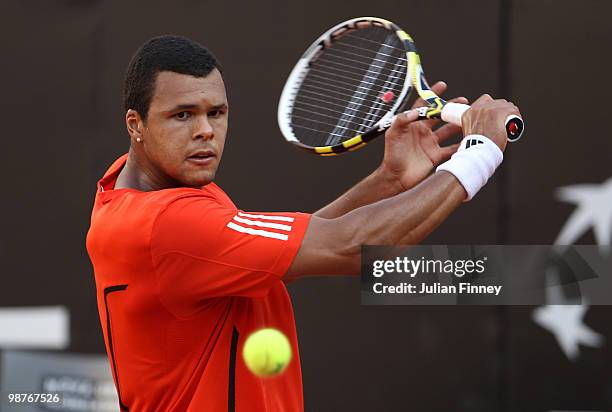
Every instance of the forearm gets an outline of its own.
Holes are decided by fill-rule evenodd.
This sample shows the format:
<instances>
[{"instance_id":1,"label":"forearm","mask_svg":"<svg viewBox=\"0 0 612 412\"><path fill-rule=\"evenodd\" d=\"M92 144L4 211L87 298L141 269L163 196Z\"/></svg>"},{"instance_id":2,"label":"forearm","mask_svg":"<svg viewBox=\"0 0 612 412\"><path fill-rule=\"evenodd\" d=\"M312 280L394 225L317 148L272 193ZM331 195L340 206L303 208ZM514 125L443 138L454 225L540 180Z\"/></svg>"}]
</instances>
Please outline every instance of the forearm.
<instances>
[{"instance_id":1,"label":"forearm","mask_svg":"<svg viewBox=\"0 0 612 412\"><path fill-rule=\"evenodd\" d=\"M327 219L337 218L357 208L374 203L380 200L394 196L404 191L398 179L385 171L380 167L372 173L335 200L323 208L314 213L315 216Z\"/></svg>"},{"instance_id":2,"label":"forearm","mask_svg":"<svg viewBox=\"0 0 612 412\"><path fill-rule=\"evenodd\" d=\"M312 274L359 274L361 245L377 245L418 244L445 220L463 201L473 198L493 174L503 159L503 151L507 143L507 134L504 121L510 114L521 116L515 105L502 100L493 101L489 95L483 95L464 116L468 116L463 125L469 139L464 139L450 159L438 167L438 171L411 189L386 199L362 206L335 218L323 218L312 216L298 253L286 275L292 278ZM355 199L348 192L346 198L334 212L345 210L350 206L373 199L363 195ZM372 183L365 181L364 187Z\"/></svg>"},{"instance_id":3,"label":"forearm","mask_svg":"<svg viewBox=\"0 0 612 412\"><path fill-rule=\"evenodd\" d=\"M464 188L452 174L444 172L440 172L431 176L409 191L385 200L358 209L346 215L346 222L352 232L351 237L354 241L352 252L359 255L361 245L368 244L394 245L399 244L416 244L422 241L450 215L466 198L466 193Z\"/></svg>"},{"instance_id":4,"label":"forearm","mask_svg":"<svg viewBox=\"0 0 612 412\"><path fill-rule=\"evenodd\" d=\"M414 244L419 243L446 219L466 198L465 189L454 176L446 172L440 172L431 176L412 189L392 197L356 209L336 219L323 219L316 217L312 218L301 247L287 275L291 279L305 275L328 274L359 274L361 245L379 245Z\"/></svg>"}]
</instances>

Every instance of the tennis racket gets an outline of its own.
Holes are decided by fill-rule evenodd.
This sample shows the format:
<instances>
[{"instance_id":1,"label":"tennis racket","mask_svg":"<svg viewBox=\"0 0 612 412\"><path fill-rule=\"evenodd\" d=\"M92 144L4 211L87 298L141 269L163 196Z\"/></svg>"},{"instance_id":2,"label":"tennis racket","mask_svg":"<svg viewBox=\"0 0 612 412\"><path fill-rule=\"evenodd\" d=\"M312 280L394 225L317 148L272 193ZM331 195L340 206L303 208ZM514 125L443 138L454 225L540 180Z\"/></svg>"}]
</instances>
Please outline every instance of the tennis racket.
<instances>
[{"instance_id":1,"label":"tennis racket","mask_svg":"<svg viewBox=\"0 0 612 412\"><path fill-rule=\"evenodd\" d=\"M346 21L332 28L319 37L303 54L290 74L281 95L278 110L278 120L281 131L286 140L303 149L322 156L330 156L358 149L388 129L409 98L413 86L427 105L418 109L419 119L440 118L445 121L461 126L461 117L471 106L446 101L434 93L428 85L414 41L406 32L392 22L377 17L361 17ZM512 142L516 141L523 135L524 123L520 117L511 114L505 121L508 140Z\"/></svg>"}]
</instances>

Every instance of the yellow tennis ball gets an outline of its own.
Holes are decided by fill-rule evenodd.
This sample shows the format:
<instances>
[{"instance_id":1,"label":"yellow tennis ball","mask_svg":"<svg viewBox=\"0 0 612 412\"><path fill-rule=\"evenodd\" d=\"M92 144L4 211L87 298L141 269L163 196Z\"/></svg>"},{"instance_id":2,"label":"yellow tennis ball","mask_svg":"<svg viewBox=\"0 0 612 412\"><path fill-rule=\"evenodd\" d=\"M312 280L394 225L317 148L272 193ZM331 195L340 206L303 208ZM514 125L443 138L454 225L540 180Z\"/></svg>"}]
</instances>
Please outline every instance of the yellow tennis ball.
<instances>
[{"instance_id":1,"label":"yellow tennis ball","mask_svg":"<svg viewBox=\"0 0 612 412\"><path fill-rule=\"evenodd\" d=\"M246 340L243 349L243 357L246 364L250 371L256 375L262 377L267 377L276 375L281 373L285 370L292 358L292 352L290 343L286 336L281 332L272 328L265 328L252 333Z\"/></svg>"}]
</instances>

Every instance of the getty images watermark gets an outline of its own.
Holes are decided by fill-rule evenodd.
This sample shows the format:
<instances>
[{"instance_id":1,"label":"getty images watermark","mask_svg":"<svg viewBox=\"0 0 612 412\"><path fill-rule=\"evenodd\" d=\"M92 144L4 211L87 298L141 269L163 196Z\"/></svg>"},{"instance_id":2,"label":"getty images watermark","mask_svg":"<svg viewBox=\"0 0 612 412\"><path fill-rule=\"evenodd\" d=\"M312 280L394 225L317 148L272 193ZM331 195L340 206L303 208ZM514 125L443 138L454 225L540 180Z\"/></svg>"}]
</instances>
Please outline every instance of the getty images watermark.
<instances>
[{"instance_id":1,"label":"getty images watermark","mask_svg":"<svg viewBox=\"0 0 612 412\"><path fill-rule=\"evenodd\" d=\"M546 303L546 293L549 288L562 288L571 303L586 298L590 304L612 305L611 294L601 293L603 288L612 289L612 264L609 251L596 246L573 246L561 247L546 245L505 246L493 245L455 245L451 246L420 246L400 247L366 246L362 248L361 298L364 305L413 305L468 304L537 305Z\"/></svg>"},{"instance_id":2,"label":"getty images watermark","mask_svg":"<svg viewBox=\"0 0 612 412\"><path fill-rule=\"evenodd\" d=\"M393 273L408 276L412 279L418 276L430 274L446 274L461 278L467 275L483 274L485 270L486 256L480 259L455 260L427 259L423 257L416 260L404 256L389 260L375 260L372 265L372 275L377 278ZM460 282L456 285L452 284L446 285L439 282L428 283L424 281L412 283L404 282L394 285L386 285L382 281L373 283L372 291L377 294L395 293L410 294L492 294L499 295L503 287L502 285L479 285L468 282Z\"/></svg>"}]
</instances>

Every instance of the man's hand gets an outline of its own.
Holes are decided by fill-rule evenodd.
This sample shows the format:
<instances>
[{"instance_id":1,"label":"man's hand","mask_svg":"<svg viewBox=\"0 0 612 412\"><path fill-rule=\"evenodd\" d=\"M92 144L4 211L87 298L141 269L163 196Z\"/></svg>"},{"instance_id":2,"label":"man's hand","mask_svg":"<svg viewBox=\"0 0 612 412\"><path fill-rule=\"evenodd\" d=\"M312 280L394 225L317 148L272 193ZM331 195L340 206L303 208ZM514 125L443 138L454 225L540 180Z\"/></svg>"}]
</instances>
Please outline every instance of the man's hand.
<instances>
[{"instance_id":1,"label":"man's hand","mask_svg":"<svg viewBox=\"0 0 612 412\"><path fill-rule=\"evenodd\" d=\"M414 109L406 114L400 114L391 127L387 130L385 138L385 151L383 163L372 173L337 199L314 214L318 217L329 219L340 217L357 208L374 203L406 191L424 180L433 170L435 166L448 159L457 149L459 145L454 145L443 148L439 145L461 130L459 126L447 124L434 131L432 129L440 120L431 120L415 121L419 117ZM446 90L447 86L444 82L438 82L431 88L435 93L440 94ZM413 108L424 106L425 102L420 98L413 104ZM450 101L461 103L467 103L467 99L460 97Z\"/></svg>"},{"instance_id":2,"label":"man's hand","mask_svg":"<svg viewBox=\"0 0 612 412\"><path fill-rule=\"evenodd\" d=\"M466 111L462 118L462 124L465 135L478 134L485 136L497 144L502 151L505 150L507 142L507 134L504 123L506 118L510 115L516 115L521 117L519 110L514 104L504 99L493 99L489 94L484 94L473 103L470 109Z\"/></svg>"},{"instance_id":3,"label":"man's hand","mask_svg":"<svg viewBox=\"0 0 612 412\"><path fill-rule=\"evenodd\" d=\"M415 112L409 112L405 114L400 114L385 134L385 148L384 159L380 169L385 175L397 180L403 189L407 190L413 187L429 175L437 165L448 159L458 149L458 144L441 148L440 144L461 131L461 127L450 124L446 124L434 131L433 128L441 121L438 119L415 121L417 117ZM437 95L441 95L448 87L444 82L438 82L431 87ZM412 107L412 109L427 105L420 97ZM467 98L459 97L449 101L467 104Z\"/></svg>"}]
</instances>

